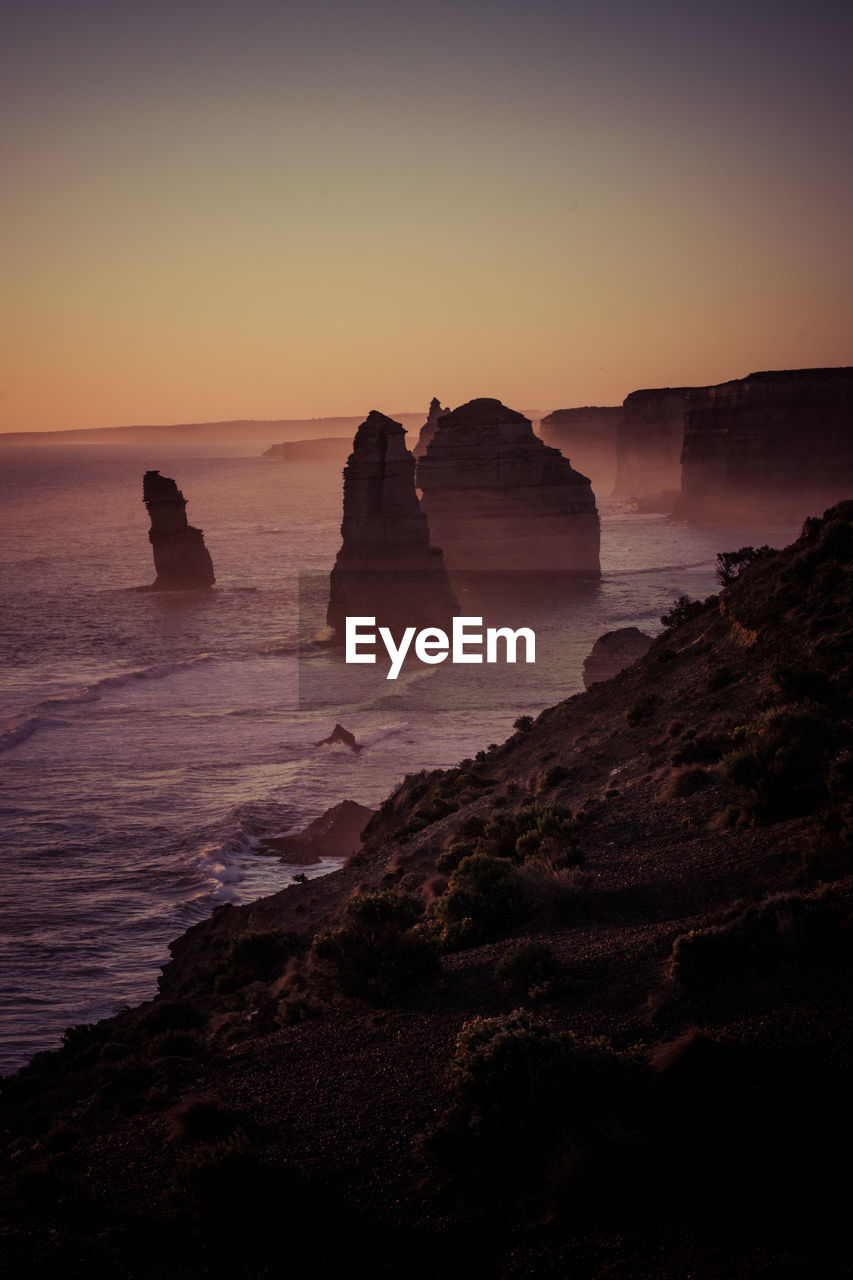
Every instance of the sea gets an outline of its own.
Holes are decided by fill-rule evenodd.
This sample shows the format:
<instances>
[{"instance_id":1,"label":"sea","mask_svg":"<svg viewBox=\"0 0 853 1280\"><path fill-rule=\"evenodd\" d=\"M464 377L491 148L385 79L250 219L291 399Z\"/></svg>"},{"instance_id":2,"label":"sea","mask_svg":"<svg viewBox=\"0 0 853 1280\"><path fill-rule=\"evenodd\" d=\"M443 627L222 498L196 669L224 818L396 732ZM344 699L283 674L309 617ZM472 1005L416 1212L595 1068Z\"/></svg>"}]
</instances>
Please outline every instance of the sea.
<instances>
[{"instance_id":1,"label":"sea","mask_svg":"<svg viewBox=\"0 0 853 1280\"><path fill-rule=\"evenodd\" d=\"M16 445L0 449L0 844L0 1072L12 1072L40 1050L58 1046L64 1029L152 997L171 941L222 903L244 903L286 887L298 873L321 876L337 865L330 859L301 868L260 853L264 838L293 833L344 798L375 807L408 773L453 765L511 734L514 721L582 690L582 662L601 633L630 625L657 634L661 615L680 594L702 598L716 589L716 552L755 542L788 543L797 529L689 527L661 514L640 513L601 494L602 581L572 585L559 578L528 603L538 639L537 663L468 670L461 686L446 666L412 667L391 683L382 666L352 668L338 652L315 643L316 622L340 540L341 472L334 461L275 461L247 441L226 453L221 446ZM203 529L218 579L212 591L165 593L137 590L155 578L141 480L147 468L175 478L187 499L190 523ZM354 733L363 750L321 744L337 722ZM476 594L459 602L467 614L478 610Z\"/></svg>"}]
</instances>

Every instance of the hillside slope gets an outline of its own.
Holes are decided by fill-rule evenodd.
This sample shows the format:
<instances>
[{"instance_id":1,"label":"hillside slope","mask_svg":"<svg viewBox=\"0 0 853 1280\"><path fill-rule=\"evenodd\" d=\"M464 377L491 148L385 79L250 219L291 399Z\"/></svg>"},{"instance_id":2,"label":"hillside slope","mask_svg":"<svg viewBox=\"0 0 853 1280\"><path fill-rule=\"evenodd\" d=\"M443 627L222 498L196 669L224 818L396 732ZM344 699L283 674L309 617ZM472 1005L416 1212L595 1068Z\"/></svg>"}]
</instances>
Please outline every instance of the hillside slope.
<instances>
[{"instance_id":1,"label":"hillside slope","mask_svg":"<svg viewBox=\"0 0 853 1280\"><path fill-rule=\"evenodd\" d=\"M617 677L549 709L503 744L452 770L409 777L366 828L363 850L339 871L242 908L223 908L174 943L158 1000L93 1027L70 1030L60 1053L41 1055L4 1088L3 1123L10 1178L4 1204L15 1274L174 1276L344 1275L357 1261L386 1275L655 1277L834 1276L846 1275L845 1178L850 1168L850 1029L853 770L850 693L853 664L853 502L808 523L793 548L726 561L730 585L704 604L681 601L647 656Z\"/></svg>"}]
</instances>

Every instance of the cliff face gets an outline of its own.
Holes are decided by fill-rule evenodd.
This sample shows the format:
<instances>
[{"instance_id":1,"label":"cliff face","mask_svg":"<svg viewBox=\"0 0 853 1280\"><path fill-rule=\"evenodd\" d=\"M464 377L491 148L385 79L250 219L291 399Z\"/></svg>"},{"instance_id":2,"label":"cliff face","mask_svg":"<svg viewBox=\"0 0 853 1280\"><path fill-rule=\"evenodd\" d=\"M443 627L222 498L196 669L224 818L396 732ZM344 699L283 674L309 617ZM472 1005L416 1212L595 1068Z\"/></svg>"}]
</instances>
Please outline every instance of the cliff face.
<instances>
[{"instance_id":1,"label":"cliff face","mask_svg":"<svg viewBox=\"0 0 853 1280\"><path fill-rule=\"evenodd\" d=\"M476 399L441 417L436 435L418 464L418 483L434 537L442 544L448 569L552 571L599 575L599 517L589 479L573 469L568 461L534 435L530 421L496 399Z\"/></svg>"},{"instance_id":2,"label":"cliff face","mask_svg":"<svg viewBox=\"0 0 853 1280\"><path fill-rule=\"evenodd\" d=\"M438 429L438 423L440 418L449 412L449 409L443 408L438 398L433 397L430 404L427 419L420 431L418 440L413 450L414 457L418 459L425 454Z\"/></svg>"},{"instance_id":3,"label":"cliff face","mask_svg":"<svg viewBox=\"0 0 853 1280\"><path fill-rule=\"evenodd\" d=\"M273 444L262 456L275 458L284 461L345 461L350 451L351 445L350 438L342 436L290 441Z\"/></svg>"},{"instance_id":4,"label":"cliff face","mask_svg":"<svg viewBox=\"0 0 853 1280\"><path fill-rule=\"evenodd\" d=\"M715 386L695 389L687 396L682 464L682 497L677 511L689 520L756 516L798 521L853 494L853 367L757 373Z\"/></svg>"},{"instance_id":5,"label":"cliff face","mask_svg":"<svg viewBox=\"0 0 853 1280\"><path fill-rule=\"evenodd\" d=\"M455 611L455 602L440 549L430 545L430 530L415 491L415 461L404 442L405 430L399 423L373 410L357 431L344 473L342 544L331 575L327 624L335 631L335 643L343 643L346 616L376 616L378 626L437 626L446 629Z\"/></svg>"},{"instance_id":6,"label":"cliff face","mask_svg":"<svg viewBox=\"0 0 853 1280\"><path fill-rule=\"evenodd\" d=\"M612 489L615 479L618 428L623 415L623 407L586 407L556 410L540 420L539 435L548 446L557 448L576 469L589 476L597 489Z\"/></svg>"},{"instance_id":7,"label":"cliff face","mask_svg":"<svg viewBox=\"0 0 853 1280\"><path fill-rule=\"evenodd\" d=\"M173 590L208 588L215 582L212 560L205 546L202 530L188 525L185 509L186 501L173 479L162 477L157 470L145 472L143 483L143 498L151 520L149 539L152 545L157 576L152 589Z\"/></svg>"},{"instance_id":8,"label":"cliff face","mask_svg":"<svg viewBox=\"0 0 853 1280\"><path fill-rule=\"evenodd\" d=\"M625 499L658 497L663 505L671 505L680 489L685 403L689 388L665 388L634 391L623 402L623 415L618 429L616 478L613 496Z\"/></svg>"}]
</instances>

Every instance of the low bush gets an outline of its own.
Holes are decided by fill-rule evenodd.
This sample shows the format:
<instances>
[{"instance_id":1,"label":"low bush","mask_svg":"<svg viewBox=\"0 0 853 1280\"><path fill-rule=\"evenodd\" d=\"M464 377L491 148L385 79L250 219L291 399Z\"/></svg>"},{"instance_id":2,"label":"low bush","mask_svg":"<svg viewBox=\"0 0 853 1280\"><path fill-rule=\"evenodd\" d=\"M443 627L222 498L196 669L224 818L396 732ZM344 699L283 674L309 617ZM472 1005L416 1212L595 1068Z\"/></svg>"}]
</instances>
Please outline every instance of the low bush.
<instances>
[{"instance_id":1,"label":"low bush","mask_svg":"<svg viewBox=\"0 0 853 1280\"><path fill-rule=\"evenodd\" d=\"M668 629L674 629L690 621L701 614L708 605L708 601L703 602L685 595L680 595L675 601L671 607L660 619L661 624Z\"/></svg>"},{"instance_id":2,"label":"low bush","mask_svg":"<svg viewBox=\"0 0 853 1280\"><path fill-rule=\"evenodd\" d=\"M499 936L516 925L524 915L524 895L516 871L506 859L475 854L463 859L451 875L447 889L436 903L436 916L442 927L441 938L444 946L450 949L462 945L470 945L489 938Z\"/></svg>"},{"instance_id":3,"label":"low bush","mask_svg":"<svg viewBox=\"0 0 853 1280\"><path fill-rule=\"evenodd\" d=\"M719 553L717 557L718 566L717 572L720 583L724 587L731 585L746 567L758 560L775 553L769 546L765 545L759 547L745 546L735 551Z\"/></svg>"},{"instance_id":4,"label":"low bush","mask_svg":"<svg viewBox=\"0 0 853 1280\"><path fill-rule=\"evenodd\" d=\"M350 900L346 909L346 924L340 930L315 937L311 953L315 968L337 992L379 1004L396 1001L409 988L433 976L439 969L437 945L416 927L424 914L424 904L419 897L387 890L381 893L357 895Z\"/></svg>"},{"instance_id":5,"label":"low bush","mask_svg":"<svg viewBox=\"0 0 853 1280\"><path fill-rule=\"evenodd\" d=\"M740 748L725 756L723 763L726 774L741 790L738 820L745 823L770 822L811 812L827 797L826 775L830 760L837 751L843 731L825 713L812 706L792 704L777 709L765 711L747 732Z\"/></svg>"},{"instance_id":6,"label":"low bush","mask_svg":"<svg viewBox=\"0 0 853 1280\"><path fill-rule=\"evenodd\" d=\"M508 987L516 989L526 994L530 993L532 989L543 986L551 981L557 973L557 967L552 948L545 942L530 940L516 945L506 952L496 966L495 973L498 980Z\"/></svg>"},{"instance_id":7,"label":"low bush","mask_svg":"<svg viewBox=\"0 0 853 1280\"><path fill-rule=\"evenodd\" d=\"M236 991L255 981L269 981L295 951L296 945L293 936L276 931L258 932L252 931L235 938L223 955L217 967L214 986L217 993L227 993Z\"/></svg>"},{"instance_id":8,"label":"low bush","mask_svg":"<svg viewBox=\"0 0 853 1280\"><path fill-rule=\"evenodd\" d=\"M625 717L629 726L635 727L652 716L661 703L661 698L654 694L649 694L642 697L630 708L625 712Z\"/></svg>"},{"instance_id":9,"label":"low bush","mask_svg":"<svg viewBox=\"0 0 853 1280\"><path fill-rule=\"evenodd\" d=\"M675 939L669 963L669 977L675 986L687 994L694 995L750 977L773 977L786 967L810 964L849 948L851 937L849 915L841 900L827 890L815 894L791 893L775 895L757 904L736 911L720 925L690 931Z\"/></svg>"},{"instance_id":10,"label":"low bush","mask_svg":"<svg viewBox=\"0 0 853 1280\"><path fill-rule=\"evenodd\" d=\"M643 1115L649 1071L639 1060L618 1054L601 1045L584 1045L567 1033L556 1033L521 1010L502 1017L473 1019L460 1032L450 1073L450 1099L444 1112L422 1141L422 1152L450 1173L494 1181L501 1186L516 1182L542 1183L557 1162L571 1161L573 1183L605 1170L612 1177L627 1172L635 1128Z\"/></svg>"},{"instance_id":11,"label":"low bush","mask_svg":"<svg viewBox=\"0 0 853 1280\"><path fill-rule=\"evenodd\" d=\"M726 752L731 750L733 744L731 734L722 732L712 732L689 737L685 735L671 758L672 765L676 767L689 764L712 764L718 762Z\"/></svg>"}]
</instances>

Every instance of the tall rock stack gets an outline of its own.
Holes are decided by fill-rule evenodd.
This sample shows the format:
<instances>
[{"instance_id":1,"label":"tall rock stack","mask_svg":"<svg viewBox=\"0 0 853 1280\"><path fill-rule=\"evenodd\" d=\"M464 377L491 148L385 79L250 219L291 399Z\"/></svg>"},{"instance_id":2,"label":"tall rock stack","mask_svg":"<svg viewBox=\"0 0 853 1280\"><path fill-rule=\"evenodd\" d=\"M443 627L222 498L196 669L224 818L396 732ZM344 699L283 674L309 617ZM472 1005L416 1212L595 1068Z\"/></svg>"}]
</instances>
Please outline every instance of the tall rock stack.
<instances>
[{"instance_id":1,"label":"tall rock stack","mask_svg":"<svg viewBox=\"0 0 853 1280\"><path fill-rule=\"evenodd\" d=\"M500 570L550 571L598 576L600 533L598 512L589 479L573 469L557 449L549 448L534 434L530 420L493 398L474 399L440 418L437 431L424 456L419 460L417 477L433 536L442 546L449 571Z\"/></svg>"},{"instance_id":2,"label":"tall rock stack","mask_svg":"<svg viewBox=\"0 0 853 1280\"><path fill-rule=\"evenodd\" d=\"M754 373L716 386L694 389L687 398L682 463L682 495L677 512L690 521L722 518L786 520L795 523L853 495L853 367L842 367Z\"/></svg>"},{"instance_id":3,"label":"tall rock stack","mask_svg":"<svg viewBox=\"0 0 853 1280\"><path fill-rule=\"evenodd\" d=\"M186 515L186 501L174 480L160 475L159 471L150 470L145 473L143 483L143 498L151 520L149 539L152 544L157 577L151 589L166 590L178 590L208 588L215 582L212 560L205 546L202 530L189 526Z\"/></svg>"},{"instance_id":4,"label":"tall rock stack","mask_svg":"<svg viewBox=\"0 0 853 1280\"><path fill-rule=\"evenodd\" d=\"M623 403L623 415L618 428L617 449L617 466L614 496L625 499L656 500L658 505L671 508L677 498L681 483L681 456L684 433L684 416L687 397L691 389L682 387L640 390L630 393Z\"/></svg>"},{"instance_id":5,"label":"tall rock stack","mask_svg":"<svg viewBox=\"0 0 853 1280\"><path fill-rule=\"evenodd\" d=\"M438 420L450 410L442 407L438 398L433 397L430 404L427 419L421 428L418 440L413 450L414 457L418 459L424 455L438 428Z\"/></svg>"},{"instance_id":6,"label":"tall rock stack","mask_svg":"<svg viewBox=\"0 0 853 1280\"><path fill-rule=\"evenodd\" d=\"M450 628L456 605L440 549L430 545L430 529L415 492L415 460L405 446L405 431L401 424L374 410L357 431L344 473L342 543L331 574L327 624L334 631L334 643L344 643L346 616L372 616L397 634L403 626Z\"/></svg>"}]
</instances>

